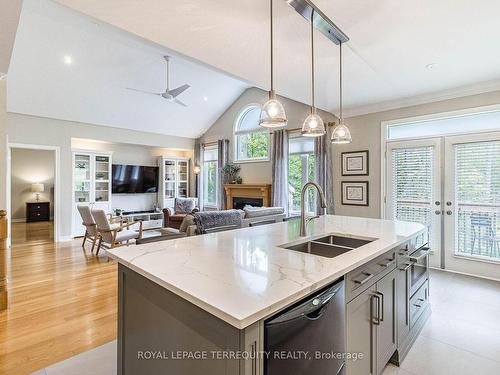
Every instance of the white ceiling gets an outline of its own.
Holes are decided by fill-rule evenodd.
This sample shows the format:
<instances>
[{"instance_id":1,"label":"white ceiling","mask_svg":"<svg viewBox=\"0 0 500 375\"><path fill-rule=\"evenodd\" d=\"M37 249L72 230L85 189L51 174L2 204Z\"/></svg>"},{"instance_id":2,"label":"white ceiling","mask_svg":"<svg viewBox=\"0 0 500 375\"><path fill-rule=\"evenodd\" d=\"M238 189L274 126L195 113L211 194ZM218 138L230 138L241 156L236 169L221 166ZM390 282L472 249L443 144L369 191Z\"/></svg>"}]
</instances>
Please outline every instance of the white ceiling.
<instances>
[{"instance_id":1,"label":"white ceiling","mask_svg":"<svg viewBox=\"0 0 500 375\"><path fill-rule=\"evenodd\" d=\"M7 111L33 115L193 138L199 136L250 86L245 82L161 47L132 36L47 0L25 0L8 73ZM186 83L193 86L177 98L188 104L187 109L158 97L128 90L127 87L162 93L165 89L165 69L164 54L171 54L171 89ZM69 57L73 63L68 65L63 62Z\"/></svg>"},{"instance_id":2,"label":"white ceiling","mask_svg":"<svg viewBox=\"0 0 500 375\"><path fill-rule=\"evenodd\" d=\"M352 113L366 112L463 95L500 88L500 50L497 46L500 33L500 0L422 0L418 1L400 0L315 0L316 4L351 37L345 52L345 103ZM141 0L55 0L61 3L106 22L245 79L260 87L268 88L269 55L268 48L268 0L238 0L236 6L234 0ZM275 0L276 26L276 86L278 93L302 102L309 102L309 39L307 23L282 0ZM338 95L338 52L336 47L319 33L317 39L317 99L319 107L333 111L337 109ZM425 67L430 63L438 64L433 70Z\"/></svg>"}]
</instances>

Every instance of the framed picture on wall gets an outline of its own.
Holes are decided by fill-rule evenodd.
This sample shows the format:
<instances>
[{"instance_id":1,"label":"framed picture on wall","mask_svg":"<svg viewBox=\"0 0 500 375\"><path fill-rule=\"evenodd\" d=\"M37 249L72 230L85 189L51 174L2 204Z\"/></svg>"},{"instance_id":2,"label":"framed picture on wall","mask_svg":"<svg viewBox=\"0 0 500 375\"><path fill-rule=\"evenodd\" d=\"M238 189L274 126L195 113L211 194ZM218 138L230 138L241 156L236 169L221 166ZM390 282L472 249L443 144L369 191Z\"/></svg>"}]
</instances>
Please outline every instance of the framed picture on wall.
<instances>
[{"instance_id":1,"label":"framed picture on wall","mask_svg":"<svg viewBox=\"0 0 500 375\"><path fill-rule=\"evenodd\" d=\"M346 205L369 206L369 181L341 181L341 201L342 205Z\"/></svg>"},{"instance_id":2,"label":"framed picture on wall","mask_svg":"<svg viewBox=\"0 0 500 375\"><path fill-rule=\"evenodd\" d=\"M358 176L369 175L369 150L362 150L364 151L348 152L341 152L342 164L342 176Z\"/></svg>"}]
</instances>

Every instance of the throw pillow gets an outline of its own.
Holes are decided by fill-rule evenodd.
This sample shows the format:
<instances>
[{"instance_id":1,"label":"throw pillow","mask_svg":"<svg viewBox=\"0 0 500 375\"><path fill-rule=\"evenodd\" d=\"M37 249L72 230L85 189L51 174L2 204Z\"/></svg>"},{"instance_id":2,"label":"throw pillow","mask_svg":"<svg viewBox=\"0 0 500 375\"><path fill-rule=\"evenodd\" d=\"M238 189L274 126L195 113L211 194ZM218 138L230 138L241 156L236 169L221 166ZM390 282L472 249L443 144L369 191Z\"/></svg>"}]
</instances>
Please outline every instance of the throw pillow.
<instances>
[{"instance_id":1,"label":"throw pillow","mask_svg":"<svg viewBox=\"0 0 500 375\"><path fill-rule=\"evenodd\" d=\"M185 198L176 198L175 201L174 209L175 213L191 213L195 207L195 202L193 199Z\"/></svg>"}]
</instances>

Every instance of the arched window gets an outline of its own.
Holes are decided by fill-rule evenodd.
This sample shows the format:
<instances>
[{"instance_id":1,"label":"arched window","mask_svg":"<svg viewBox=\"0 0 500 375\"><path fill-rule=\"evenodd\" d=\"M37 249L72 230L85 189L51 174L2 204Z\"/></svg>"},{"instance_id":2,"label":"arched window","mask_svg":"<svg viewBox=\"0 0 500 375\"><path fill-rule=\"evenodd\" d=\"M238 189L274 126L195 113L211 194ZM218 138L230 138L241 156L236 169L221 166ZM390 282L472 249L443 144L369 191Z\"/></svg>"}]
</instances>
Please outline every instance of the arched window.
<instances>
[{"instance_id":1,"label":"arched window","mask_svg":"<svg viewBox=\"0 0 500 375\"><path fill-rule=\"evenodd\" d=\"M265 129L259 126L259 118L261 109L259 105L255 104L252 104L245 107L239 114L236 119L234 135L234 161L260 161L269 159L269 132Z\"/></svg>"}]
</instances>

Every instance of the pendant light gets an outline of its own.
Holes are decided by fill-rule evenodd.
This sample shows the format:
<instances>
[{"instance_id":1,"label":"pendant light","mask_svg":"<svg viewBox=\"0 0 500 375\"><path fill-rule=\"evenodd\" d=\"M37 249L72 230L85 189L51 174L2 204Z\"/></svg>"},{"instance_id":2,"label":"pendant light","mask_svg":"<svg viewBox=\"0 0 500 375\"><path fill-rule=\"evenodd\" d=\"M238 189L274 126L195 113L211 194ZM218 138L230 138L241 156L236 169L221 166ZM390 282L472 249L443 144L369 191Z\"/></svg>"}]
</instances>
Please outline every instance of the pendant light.
<instances>
[{"instance_id":1,"label":"pendant light","mask_svg":"<svg viewBox=\"0 0 500 375\"><path fill-rule=\"evenodd\" d=\"M271 128L276 129L285 127L287 124L287 120L285 111L281 103L277 100L274 88L274 78L273 73L274 73L273 28L273 0L270 0L270 56L271 84L271 88L269 92L269 100L262 106L259 121L259 125L265 128Z\"/></svg>"},{"instance_id":2,"label":"pendant light","mask_svg":"<svg viewBox=\"0 0 500 375\"><path fill-rule=\"evenodd\" d=\"M302 130L301 135L307 137L319 137L325 135L325 126L323 121L317 113L315 106L315 76L314 53L314 25L313 21L314 13L314 9L311 14L311 78L312 99L311 108L311 113L305 120L302 126Z\"/></svg>"},{"instance_id":3,"label":"pendant light","mask_svg":"<svg viewBox=\"0 0 500 375\"><path fill-rule=\"evenodd\" d=\"M347 126L344 121L343 114L343 73L342 68L343 64L342 53L342 44L341 42L339 47L340 53L340 97L339 124L333 129L331 139L332 143L337 144L347 144L352 142L351 134Z\"/></svg>"}]
</instances>

